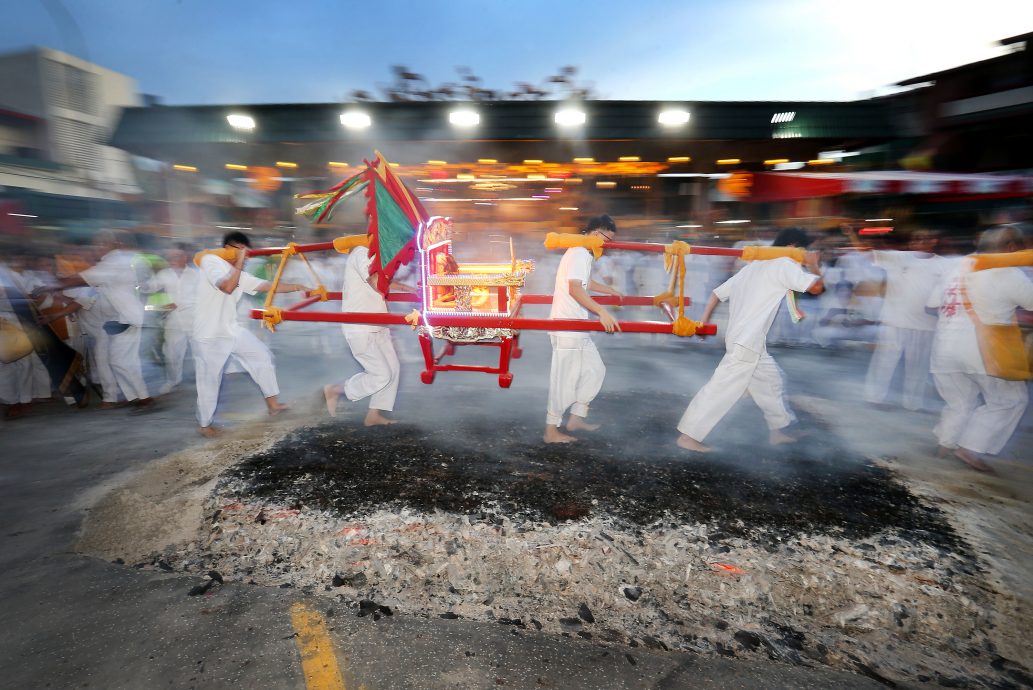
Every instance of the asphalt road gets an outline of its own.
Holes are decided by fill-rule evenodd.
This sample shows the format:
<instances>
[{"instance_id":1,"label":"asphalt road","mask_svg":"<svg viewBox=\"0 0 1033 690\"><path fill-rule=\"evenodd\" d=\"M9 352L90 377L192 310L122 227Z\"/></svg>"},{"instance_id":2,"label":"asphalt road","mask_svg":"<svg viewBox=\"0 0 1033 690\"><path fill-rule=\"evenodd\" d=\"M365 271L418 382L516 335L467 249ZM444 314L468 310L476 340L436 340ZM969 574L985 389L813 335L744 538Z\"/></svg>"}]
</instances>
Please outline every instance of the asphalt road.
<instances>
[{"instance_id":1,"label":"asphalt road","mask_svg":"<svg viewBox=\"0 0 1033 690\"><path fill-rule=\"evenodd\" d=\"M39 406L26 418L0 424L0 503L3 507L0 591L4 625L0 627L0 688L368 688L752 688L866 688L880 685L862 676L769 663L605 645L493 624L411 617L401 613L375 621L340 603L292 589L275 589L230 582L202 596L187 596L200 579L101 561L72 551L76 533L91 505L123 476L167 454L204 443L194 430L192 387L186 386L163 400L157 412L136 418L123 411L73 410L55 402ZM300 337L285 334L278 342L280 379L284 398L311 398L325 379L349 375L355 368L344 353L326 357L308 352ZM249 379L237 374L227 383L220 414L230 422L261 417L265 407ZM517 386L540 386L544 403L547 365L529 358L516 366ZM417 382L418 366L403 354L403 404L429 390ZM717 360L716 351L688 355L704 378ZM684 352L667 348L658 355L680 368L688 366ZM547 341L528 339L525 347L547 353ZM440 375L434 386L448 386L448 377ZM495 387L494 377L484 377L484 387ZM624 340L629 352L641 341ZM475 380L476 374L463 374L464 384Z\"/></svg>"}]
</instances>

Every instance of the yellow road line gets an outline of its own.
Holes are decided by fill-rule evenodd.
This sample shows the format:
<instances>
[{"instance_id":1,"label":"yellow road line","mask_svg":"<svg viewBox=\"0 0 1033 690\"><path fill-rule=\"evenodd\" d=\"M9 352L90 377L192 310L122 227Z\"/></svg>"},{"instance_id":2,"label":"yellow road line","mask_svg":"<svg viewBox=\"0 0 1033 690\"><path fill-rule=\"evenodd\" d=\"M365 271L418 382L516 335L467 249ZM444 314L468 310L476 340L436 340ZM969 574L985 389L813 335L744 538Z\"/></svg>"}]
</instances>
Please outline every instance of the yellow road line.
<instances>
[{"instance_id":1,"label":"yellow road line","mask_svg":"<svg viewBox=\"0 0 1033 690\"><path fill-rule=\"evenodd\" d=\"M346 690L343 678L338 665L336 656L323 615L309 606L300 602L292 604L291 611L292 624L297 634L296 641L300 655L307 690Z\"/></svg>"}]
</instances>

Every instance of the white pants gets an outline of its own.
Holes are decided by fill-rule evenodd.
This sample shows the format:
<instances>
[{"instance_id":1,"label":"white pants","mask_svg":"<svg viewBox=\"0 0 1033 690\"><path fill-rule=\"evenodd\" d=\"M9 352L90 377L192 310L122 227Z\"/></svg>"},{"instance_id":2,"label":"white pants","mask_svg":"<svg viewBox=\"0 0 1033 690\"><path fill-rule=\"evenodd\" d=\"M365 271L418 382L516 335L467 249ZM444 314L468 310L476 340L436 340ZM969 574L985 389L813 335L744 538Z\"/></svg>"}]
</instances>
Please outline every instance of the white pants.
<instances>
[{"instance_id":1,"label":"white pants","mask_svg":"<svg viewBox=\"0 0 1033 690\"><path fill-rule=\"evenodd\" d=\"M591 403L600 390L607 370L593 342L588 335L550 335L553 351L552 357L546 421L547 425L560 426L565 412L569 409L570 413L582 417L586 417Z\"/></svg>"},{"instance_id":2,"label":"white pants","mask_svg":"<svg viewBox=\"0 0 1033 690\"><path fill-rule=\"evenodd\" d=\"M271 352L253 333L238 327L233 338L198 340L192 342L195 365L198 400L197 416L200 427L207 427L211 425L217 405L224 368L231 357L243 367L261 389L263 397L267 398L280 394Z\"/></svg>"},{"instance_id":3,"label":"white pants","mask_svg":"<svg viewBox=\"0 0 1033 690\"><path fill-rule=\"evenodd\" d=\"M389 411L393 410L399 384L400 364L389 331L349 331L345 328L345 337L353 356L365 370L350 377L344 384L344 391L346 398L353 402L369 397L370 401L369 405L370 409Z\"/></svg>"},{"instance_id":4,"label":"white pants","mask_svg":"<svg viewBox=\"0 0 1033 690\"><path fill-rule=\"evenodd\" d=\"M31 354L9 363L0 363L0 403L9 404L24 404L31 403L33 399L33 369L32 358L37 355Z\"/></svg>"},{"instance_id":5,"label":"white pants","mask_svg":"<svg viewBox=\"0 0 1033 690\"><path fill-rule=\"evenodd\" d=\"M1012 381L984 375L957 373L935 373L934 378L937 389L946 404L934 432L941 446L952 448L960 447L974 452L995 455L1003 448L1015 430L1023 415L1028 402L1028 384L1024 381ZM979 404L980 394L984 404Z\"/></svg>"},{"instance_id":6,"label":"white pants","mask_svg":"<svg viewBox=\"0 0 1033 690\"><path fill-rule=\"evenodd\" d=\"M34 399L49 399L52 395L52 383L49 372L37 353L31 353L28 357L32 371L32 395Z\"/></svg>"},{"instance_id":7,"label":"white pants","mask_svg":"<svg viewBox=\"0 0 1033 690\"><path fill-rule=\"evenodd\" d=\"M769 429L774 430L783 428L795 421L795 417L789 408L784 393L784 377L781 369L767 352L758 353L738 345L733 345L718 364L711 378L695 395L682 417L677 427L679 431L701 443L710 432L747 391L762 411Z\"/></svg>"},{"instance_id":8,"label":"white pants","mask_svg":"<svg viewBox=\"0 0 1033 690\"><path fill-rule=\"evenodd\" d=\"M119 398L119 387L110 363L110 336L101 329L87 329L87 343L88 361L90 368L91 380L100 385L102 392L102 401L107 402L117 402Z\"/></svg>"},{"instance_id":9,"label":"white pants","mask_svg":"<svg viewBox=\"0 0 1033 690\"><path fill-rule=\"evenodd\" d=\"M866 380L865 398L870 403L883 403L888 398L892 381L899 362L903 359L904 371L902 405L905 409L918 410L924 406L930 367L930 361L934 331L907 329L883 325L879 329L879 335L876 348L871 358Z\"/></svg>"},{"instance_id":10,"label":"white pants","mask_svg":"<svg viewBox=\"0 0 1033 690\"><path fill-rule=\"evenodd\" d=\"M132 401L150 397L143 379L140 353L141 327L131 326L120 334L108 336L108 360L115 380L126 400Z\"/></svg>"},{"instance_id":11,"label":"white pants","mask_svg":"<svg viewBox=\"0 0 1033 690\"><path fill-rule=\"evenodd\" d=\"M166 381L161 390L165 393L169 392L182 381L184 359L191 340L193 315L185 317L174 312L166 318L164 329L163 356L165 364Z\"/></svg>"}]
</instances>

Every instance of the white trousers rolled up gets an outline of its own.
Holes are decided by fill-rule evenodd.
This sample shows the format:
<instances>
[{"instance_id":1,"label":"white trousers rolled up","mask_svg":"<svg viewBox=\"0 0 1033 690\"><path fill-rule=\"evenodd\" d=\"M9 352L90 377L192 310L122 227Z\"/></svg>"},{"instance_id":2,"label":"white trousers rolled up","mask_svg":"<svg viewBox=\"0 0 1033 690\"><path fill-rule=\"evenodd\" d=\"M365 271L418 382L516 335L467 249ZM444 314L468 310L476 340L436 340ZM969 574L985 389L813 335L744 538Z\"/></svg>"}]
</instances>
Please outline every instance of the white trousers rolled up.
<instances>
[{"instance_id":1,"label":"white trousers rolled up","mask_svg":"<svg viewBox=\"0 0 1033 690\"><path fill-rule=\"evenodd\" d=\"M37 353L31 353L28 358L30 361L32 369L32 394L34 399L46 399L51 397L52 393L52 382L48 371Z\"/></svg>"},{"instance_id":2,"label":"white trousers rolled up","mask_svg":"<svg viewBox=\"0 0 1033 690\"><path fill-rule=\"evenodd\" d=\"M400 365L389 331L353 331L344 327L344 335L353 356L364 370L352 376L344 384L344 393L348 400L355 402L370 397L369 408L384 411L393 411L399 385Z\"/></svg>"},{"instance_id":3,"label":"white trousers rolled up","mask_svg":"<svg viewBox=\"0 0 1033 690\"><path fill-rule=\"evenodd\" d=\"M195 366L198 401L197 419L201 427L211 426L217 405L224 370L230 357L244 369L261 389L264 398L280 394L271 352L256 336L240 327L235 332L234 337L192 341Z\"/></svg>"},{"instance_id":4,"label":"white trousers rolled up","mask_svg":"<svg viewBox=\"0 0 1033 690\"><path fill-rule=\"evenodd\" d=\"M163 393L170 391L182 381L184 360L191 340L193 315L185 317L174 312L167 317L164 328L163 356L165 364L165 373L166 381L162 389Z\"/></svg>"},{"instance_id":5,"label":"white trousers rolled up","mask_svg":"<svg viewBox=\"0 0 1033 690\"><path fill-rule=\"evenodd\" d=\"M1010 439L1023 415L1028 403L1028 384L1024 381L1011 381L985 375L958 373L934 373L934 380L938 391L946 404L934 432L940 445L949 448L960 447L977 453L997 455Z\"/></svg>"},{"instance_id":6,"label":"white trousers rolled up","mask_svg":"<svg viewBox=\"0 0 1033 690\"><path fill-rule=\"evenodd\" d=\"M768 352L759 353L738 345L733 345L721 360L709 381L697 392L684 413L677 427L680 432L700 442L704 439L747 391L761 410L770 430L782 429L794 422L795 418L785 398L783 372Z\"/></svg>"},{"instance_id":7,"label":"white trousers rolled up","mask_svg":"<svg viewBox=\"0 0 1033 690\"><path fill-rule=\"evenodd\" d=\"M31 360L35 355L31 354L9 363L0 363L0 403L13 405L31 403L33 399L33 365Z\"/></svg>"},{"instance_id":8,"label":"white trousers rolled up","mask_svg":"<svg viewBox=\"0 0 1033 690\"><path fill-rule=\"evenodd\" d=\"M139 353L141 336L141 327L131 326L118 335L109 335L108 348L108 361L115 380L125 399L130 401L147 398L149 395L142 374L142 367Z\"/></svg>"},{"instance_id":9,"label":"white trousers rolled up","mask_svg":"<svg viewBox=\"0 0 1033 690\"><path fill-rule=\"evenodd\" d=\"M902 404L908 410L921 410L925 402L934 332L882 325L879 329L878 340L871 359L866 379L865 398L870 403L883 403L888 398L892 381L899 362L903 359L904 369Z\"/></svg>"},{"instance_id":10,"label":"white trousers rolled up","mask_svg":"<svg viewBox=\"0 0 1033 690\"><path fill-rule=\"evenodd\" d=\"M547 425L560 426L565 413L569 409L570 413L582 417L586 417L591 403L600 391L606 372L605 366L592 339L584 335L550 335L553 350L552 357L546 421Z\"/></svg>"}]
</instances>

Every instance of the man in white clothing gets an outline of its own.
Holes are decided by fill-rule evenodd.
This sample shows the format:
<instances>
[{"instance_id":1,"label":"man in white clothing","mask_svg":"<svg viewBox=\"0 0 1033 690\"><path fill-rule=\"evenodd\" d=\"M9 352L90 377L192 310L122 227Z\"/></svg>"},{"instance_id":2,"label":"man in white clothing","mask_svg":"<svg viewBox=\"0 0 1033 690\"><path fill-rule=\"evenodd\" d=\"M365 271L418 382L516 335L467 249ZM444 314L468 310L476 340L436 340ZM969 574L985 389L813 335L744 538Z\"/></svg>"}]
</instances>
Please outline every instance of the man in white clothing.
<instances>
[{"instance_id":1,"label":"man in white clothing","mask_svg":"<svg viewBox=\"0 0 1033 690\"><path fill-rule=\"evenodd\" d=\"M866 380L865 398L868 402L879 405L886 403L898 364L903 363L903 385L902 406L910 411L924 408L929 374L929 364L936 319L925 311L925 304L930 294L941 279L945 264L943 260L933 253L937 242L936 236L926 230L912 232L909 242L909 251L875 250L871 252L874 264L886 270L885 293L879 320L878 340L870 362Z\"/></svg>"},{"instance_id":2,"label":"man in white clothing","mask_svg":"<svg viewBox=\"0 0 1033 690\"><path fill-rule=\"evenodd\" d=\"M343 383L324 386L324 395L329 415L335 417L338 400L341 394L353 402L369 397L369 408L364 420L364 426L389 425L397 421L382 414L393 410L399 383L400 364L387 327L367 324L342 324L342 332L354 357L364 369ZM345 267L342 291L342 311L376 314L388 312L385 298L376 288L376 277L370 275L371 258L366 247L356 247L351 251ZM407 286L392 282L393 289L409 290Z\"/></svg>"},{"instance_id":3,"label":"man in white clothing","mask_svg":"<svg viewBox=\"0 0 1033 690\"><path fill-rule=\"evenodd\" d=\"M163 332L164 339L163 346L166 380L161 389L162 395L170 392L182 381L183 363L192 336L197 288L199 276L196 268L188 260L187 252L181 246L167 252L168 266L157 273L152 284L166 294L170 301L169 307L171 311L165 316Z\"/></svg>"},{"instance_id":4,"label":"man in white clothing","mask_svg":"<svg viewBox=\"0 0 1033 690\"><path fill-rule=\"evenodd\" d=\"M792 259L782 258L752 262L714 290L705 308L702 321L708 322L719 301L730 300L730 312L725 336L726 352L711 378L694 396L677 427L681 433L677 445L689 451L708 452L712 449L702 444L707 435L747 391L763 412L769 431L769 440L774 446L797 440L782 430L796 420L785 399L782 371L766 349L767 334L788 290L820 294L823 288L817 253L809 253L805 261L806 271ZM789 227L778 234L773 246L804 247L810 242L805 231Z\"/></svg>"},{"instance_id":5,"label":"man in white clothing","mask_svg":"<svg viewBox=\"0 0 1033 690\"><path fill-rule=\"evenodd\" d=\"M973 315L983 324L1012 324L1016 307L1033 311L1033 283L1020 268L998 268L971 272L967 260L960 260L946 275L939 288L930 296L927 306L939 313L932 352L932 372L937 389L946 404L934 432L939 442L941 457L951 453L974 469L989 472L990 466L979 456L998 454L1008 441L1022 417L1028 403L1028 382L1021 380L1008 380L988 375L978 342ZM980 253L1010 252L1022 249L1021 236L1010 227L983 232L977 248Z\"/></svg>"},{"instance_id":6,"label":"man in white clothing","mask_svg":"<svg viewBox=\"0 0 1033 690\"><path fill-rule=\"evenodd\" d=\"M137 254L126 249L124 236L108 230L97 234L97 242L104 254L100 261L92 267L58 281L57 285L42 289L45 293L81 286L93 286L108 301L116 317L102 326L108 335L108 360L118 386L127 401L133 404L135 413L149 411L154 405L143 379L140 352L141 329L144 321L144 307L137 293L138 278L136 267Z\"/></svg>"},{"instance_id":7,"label":"man in white clothing","mask_svg":"<svg viewBox=\"0 0 1033 690\"><path fill-rule=\"evenodd\" d=\"M606 369L588 332L570 332L558 331L549 333L553 350L545 429L543 440L547 443L571 443L577 439L560 431L564 414L570 412L565 428L569 431L594 431L600 427L586 422L590 404L601 389ZM564 253L557 271L550 318L555 319L587 319L589 311L597 315L607 333L621 330L616 319L590 296L588 291L618 296L622 296L617 290L591 280L593 255L587 248L573 246ZM616 224L607 214L591 218L582 233L611 240L617 232Z\"/></svg>"},{"instance_id":8,"label":"man in white clothing","mask_svg":"<svg viewBox=\"0 0 1033 690\"><path fill-rule=\"evenodd\" d=\"M237 305L244 293L252 294L272 289L272 284L242 271L251 242L242 232L231 232L224 237L224 248L236 250L233 263L213 254L204 254L200 261L193 332L193 343L198 401L199 433L210 438L220 433L212 424L217 404L224 368L231 357L243 367L261 389L270 415L275 415L288 408L278 401L279 388L270 351L258 338L238 322ZM291 292L307 290L303 285L280 282L276 292Z\"/></svg>"}]
</instances>

